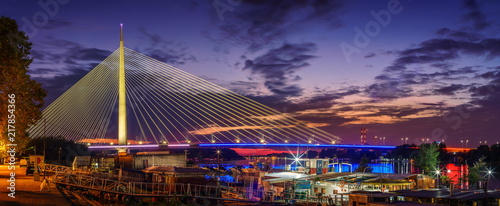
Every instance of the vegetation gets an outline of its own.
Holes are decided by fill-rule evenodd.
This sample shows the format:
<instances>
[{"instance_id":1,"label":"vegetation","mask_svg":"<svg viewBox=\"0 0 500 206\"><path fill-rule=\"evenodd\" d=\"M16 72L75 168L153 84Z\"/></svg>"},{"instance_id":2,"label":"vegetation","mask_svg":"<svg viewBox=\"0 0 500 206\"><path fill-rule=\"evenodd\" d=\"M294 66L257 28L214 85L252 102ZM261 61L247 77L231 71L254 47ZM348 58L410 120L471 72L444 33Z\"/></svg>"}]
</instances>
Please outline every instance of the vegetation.
<instances>
[{"instance_id":1,"label":"vegetation","mask_svg":"<svg viewBox=\"0 0 500 206\"><path fill-rule=\"evenodd\" d=\"M30 155L41 155L45 154L45 162L50 163L56 163L65 165L70 166L75 156L85 156L90 155L90 151L89 153L86 145L77 143L59 136L60 137L41 137L32 139L27 145L27 149L23 151L22 156L26 157Z\"/></svg>"},{"instance_id":2,"label":"vegetation","mask_svg":"<svg viewBox=\"0 0 500 206\"><path fill-rule=\"evenodd\" d=\"M416 157L415 158L415 166L420 169L421 173L428 175L434 175L436 174L432 171L435 171L438 165L438 157L439 155L438 146L435 142L431 144L424 144L420 145L420 149Z\"/></svg>"},{"instance_id":3,"label":"vegetation","mask_svg":"<svg viewBox=\"0 0 500 206\"><path fill-rule=\"evenodd\" d=\"M372 169L369 165L370 160L365 156L363 156L360 161L359 166L356 170L356 172L368 172L368 173L372 172L373 168Z\"/></svg>"},{"instance_id":4,"label":"vegetation","mask_svg":"<svg viewBox=\"0 0 500 206\"><path fill-rule=\"evenodd\" d=\"M23 31L19 31L18 25L15 20L2 16L0 19L0 109L0 132L1 136L0 143L1 149L5 150L5 143L12 143L17 144L17 148L24 148L28 141L28 135L25 131L33 124L41 118L41 109L43 106L43 99L46 95L46 91L42 88L40 84L33 80L32 81L27 73L29 65L33 62L30 56L31 44ZM7 140L7 133L8 115L13 115L15 130L15 136L14 143ZM7 110L9 102L8 99L11 94L15 95L14 99L15 103L11 111ZM0 155L5 155L6 151L0 151Z\"/></svg>"},{"instance_id":5,"label":"vegetation","mask_svg":"<svg viewBox=\"0 0 500 206\"><path fill-rule=\"evenodd\" d=\"M217 151L216 149L204 148L191 148L186 151L188 159L201 161L208 158L209 159L217 159ZM244 159L243 157L238 154L233 150L226 148L224 148L220 150L220 154L219 158L224 161L235 160L240 160Z\"/></svg>"},{"instance_id":6,"label":"vegetation","mask_svg":"<svg viewBox=\"0 0 500 206\"><path fill-rule=\"evenodd\" d=\"M487 158L483 157L473 164L473 167L471 167L470 166L468 175L466 177L470 189L479 189L479 183L482 181L486 180L487 176L486 174L487 168L487 163L483 161Z\"/></svg>"}]
</instances>

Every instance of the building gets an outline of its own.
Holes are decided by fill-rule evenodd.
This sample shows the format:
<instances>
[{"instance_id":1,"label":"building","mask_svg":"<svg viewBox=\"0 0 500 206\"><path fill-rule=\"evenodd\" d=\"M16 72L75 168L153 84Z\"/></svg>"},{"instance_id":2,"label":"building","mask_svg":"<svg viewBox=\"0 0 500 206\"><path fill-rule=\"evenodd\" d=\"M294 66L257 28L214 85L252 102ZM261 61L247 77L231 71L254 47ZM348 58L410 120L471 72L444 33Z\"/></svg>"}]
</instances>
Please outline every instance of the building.
<instances>
[{"instance_id":1,"label":"building","mask_svg":"<svg viewBox=\"0 0 500 206\"><path fill-rule=\"evenodd\" d=\"M210 182L206 176L212 171L206 169L198 168L175 167L167 166L152 166L142 170L146 174L146 178L151 182L166 183L185 183L205 185Z\"/></svg>"}]
</instances>

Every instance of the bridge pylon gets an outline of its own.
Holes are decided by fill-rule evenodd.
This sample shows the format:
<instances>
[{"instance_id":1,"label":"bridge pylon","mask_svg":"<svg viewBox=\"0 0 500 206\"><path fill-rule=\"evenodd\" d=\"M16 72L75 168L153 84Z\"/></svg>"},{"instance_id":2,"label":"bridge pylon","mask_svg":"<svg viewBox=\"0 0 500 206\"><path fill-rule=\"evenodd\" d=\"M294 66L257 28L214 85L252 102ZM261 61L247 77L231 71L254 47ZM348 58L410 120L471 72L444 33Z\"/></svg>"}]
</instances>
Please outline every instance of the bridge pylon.
<instances>
[{"instance_id":1,"label":"bridge pylon","mask_svg":"<svg viewBox=\"0 0 500 206\"><path fill-rule=\"evenodd\" d=\"M125 68L124 51L123 28L123 24L120 24L120 36L119 59L119 75L118 106L118 145L127 145L127 118L126 109L127 111L126 104L126 89ZM126 148L118 148L118 153L126 153Z\"/></svg>"}]
</instances>

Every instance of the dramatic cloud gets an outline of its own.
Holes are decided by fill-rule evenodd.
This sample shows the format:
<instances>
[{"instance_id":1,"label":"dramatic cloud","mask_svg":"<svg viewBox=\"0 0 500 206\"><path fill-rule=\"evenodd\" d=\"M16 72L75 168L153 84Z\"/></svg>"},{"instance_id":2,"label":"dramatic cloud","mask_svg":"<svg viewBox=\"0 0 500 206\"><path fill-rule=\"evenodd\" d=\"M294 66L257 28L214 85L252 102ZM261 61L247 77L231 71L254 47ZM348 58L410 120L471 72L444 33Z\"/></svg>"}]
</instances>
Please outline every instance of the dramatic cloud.
<instances>
[{"instance_id":1,"label":"dramatic cloud","mask_svg":"<svg viewBox=\"0 0 500 206\"><path fill-rule=\"evenodd\" d=\"M395 65L402 66L410 64L435 63L440 63L459 58L461 55L486 56L486 61L500 56L500 39L492 38L487 39L482 39L478 41L473 41L450 39L432 39L422 42L417 48L407 49L397 53L401 56L395 61Z\"/></svg>"},{"instance_id":2,"label":"dramatic cloud","mask_svg":"<svg viewBox=\"0 0 500 206\"><path fill-rule=\"evenodd\" d=\"M196 57L192 55L188 52L188 46L184 43L177 42L166 40L161 36L157 34L153 34L149 32L146 29L142 28L140 30L142 43L134 49L149 56L160 61L170 64L176 65L180 65L184 64L189 61L197 61Z\"/></svg>"},{"instance_id":3,"label":"dramatic cloud","mask_svg":"<svg viewBox=\"0 0 500 206\"><path fill-rule=\"evenodd\" d=\"M343 2L339 1L308 0L291 3L286 1L263 1L245 0L232 12L226 12L224 20L220 28L220 33L205 33L207 37L219 43L228 43L233 45L245 47L248 51L255 52L260 50L267 46L272 45L277 42L279 43L293 31L297 32L304 29L311 29L303 26L307 24L314 24L322 27L337 28L343 25L342 21L338 17L340 10L343 6Z\"/></svg>"},{"instance_id":4,"label":"dramatic cloud","mask_svg":"<svg viewBox=\"0 0 500 206\"><path fill-rule=\"evenodd\" d=\"M264 86L276 95L285 96L298 96L302 94L302 87L292 83L300 79L300 76L296 75L297 71L309 65L308 60L309 60L315 57L309 53L316 51L316 45L313 43L303 43L299 44L285 44L278 48L269 50L269 51L253 60L246 60L244 70L250 70L253 75L256 75L264 79Z\"/></svg>"},{"instance_id":5,"label":"dramatic cloud","mask_svg":"<svg viewBox=\"0 0 500 206\"><path fill-rule=\"evenodd\" d=\"M480 7L477 1L475 0L464 0L463 2L463 6L467 11L467 13L462 16L464 22L470 22L472 23L472 27L477 30L482 30L488 28L491 24L487 21L485 16L482 12Z\"/></svg>"},{"instance_id":6,"label":"dramatic cloud","mask_svg":"<svg viewBox=\"0 0 500 206\"><path fill-rule=\"evenodd\" d=\"M463 89L467 88L469 87L464 85L458 84L451 84L453 85L446 86L435 90L435 93L441 95L454 95L455 93L456 92Z\"/></svg>"},{"instance_id":7,"label":"dramatic cloud","mask_svg":"<svg viewBox=\"0 0 500 206\"><path fill-rule=\"evenodd\" d=\"M43 42L35 45L30 55L34 58L34 62L30 67L30 75L36 80L41 83L48 92L46 99L46 103L50 103L58 97L69 88L84 76L92 69L111 54L113 52L95 48L88 48L78 43L61 39L57 39L52 37L48 37Z\"/></svg>"}]
</instances>

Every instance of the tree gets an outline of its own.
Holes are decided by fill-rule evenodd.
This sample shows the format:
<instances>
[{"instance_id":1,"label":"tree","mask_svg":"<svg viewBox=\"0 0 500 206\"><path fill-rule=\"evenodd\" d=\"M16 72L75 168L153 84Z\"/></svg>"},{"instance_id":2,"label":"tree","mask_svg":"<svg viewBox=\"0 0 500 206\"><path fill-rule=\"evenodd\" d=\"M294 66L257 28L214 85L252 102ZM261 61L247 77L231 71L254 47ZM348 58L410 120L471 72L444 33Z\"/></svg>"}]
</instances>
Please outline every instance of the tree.
<instances>
[{"instance_id":1,"label":"tree","mask_svg":"<svg viewBox=\"0 0 500 206\"><path fill-rule=\"evenodd\" d=\"M416 157L415 158L415 166L420 169L420 171L424 174L431 175L435 175L434 171L437 169L438 163L438 157L439 155L438 146L435 142L431 144L424 144L420 145L420 149Z\"/></svg>"},{"instance_id":2,"label":"tree","mask_svg":"<svg viewBox=\"0 0 500 206\"><path fill-rule=\"evenodd\" d=\"M467 173L466 178L469 184L469 187L472 189L479 189L479 182L486 180L485 176L481 174L484 173L486 170L487 172L487 163L485 162L484 161L486 157L482 156L484 157L479 158L479 160L473 164L473 167L470 167L469 170L468 175Z\"/></svg>"},{"instance_id":3,"label":"tree","mask_svg":"<svg viewBox=\"0 0 500 206\"><path fill-rule=\"evenodd\" d=\"M370 172L368 173L372 172L373 168L370 167L369 164L370 161L369 160L366 156L363 156L360 161L359 166L356 170L356 172Z\"/></svg>"},{"instance_id":4,"label":"tree","mask_svg":"<svg viewBox=\"0 0 500 206\"><path fill-rule=\"evenodd\" d=\"M2 16L0 19L0 108L0 144L12 143L17 145L18 148L22 148L28 143L28 134L26 134L26 130L37 121L41 118L41 109L43 106L43 99L46 95L46 91L35 81L30 79L30 75L27 74L29 66L32 62L30 55L31 44L23 31L19 31L18 25L15 20ZM7 125L14 120L15 132L15 138L13 142L7 140L8 134ZM10 107L12 110L7 111L8 105L15 105ZM9 99L16 102L14 103L9 103ZM5 152L0 151L2 156ZM13 115L10 119L8 115Z\"/></svg>"},{"instance_id":5,"label":"tree","mask_svg":"<svg viewBox=\"0 0 500 206\"><path fill-rule=\"evenodd\" d=\"M34 148L25 151L19 154L23 156L36 155L41 155L45 154L45 163L56 163L65 165L70 166L75 156L87 156L91 154L85 144L77 143L73 141L65 139L64 137L59 136L57 137L38 137L30 140L27 145L28 148Z\"/></svg>"}]
</instances>

